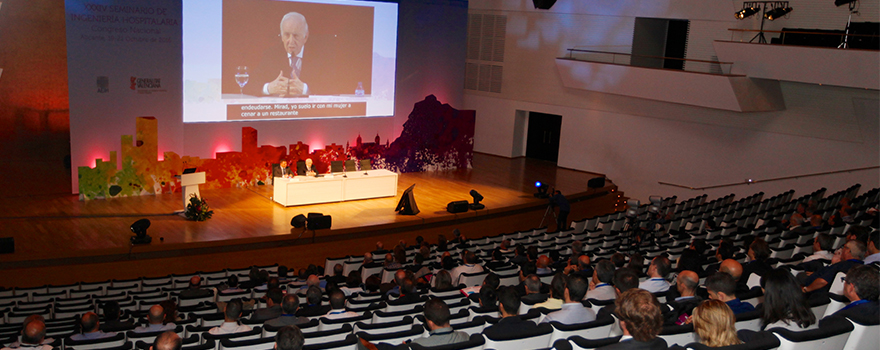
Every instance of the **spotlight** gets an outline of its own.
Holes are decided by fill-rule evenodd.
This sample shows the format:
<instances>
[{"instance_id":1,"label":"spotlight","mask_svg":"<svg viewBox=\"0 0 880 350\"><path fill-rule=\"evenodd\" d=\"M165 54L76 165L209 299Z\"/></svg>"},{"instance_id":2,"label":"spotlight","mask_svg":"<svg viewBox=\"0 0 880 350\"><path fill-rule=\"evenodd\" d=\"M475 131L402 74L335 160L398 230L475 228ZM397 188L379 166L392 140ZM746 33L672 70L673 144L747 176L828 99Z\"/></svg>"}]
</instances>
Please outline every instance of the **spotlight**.
<instances>
[{"instance_id":1,"label":"spotlight","mask_svg":"<svg viewBox=\"0 0 880 350\"><path fill-rule=\"evenodd\" d=\"M739 20L744 20L742 19L748 18L758 13L760 10L759 8L752 6L748 6L746 7L745 7L741 10L735 13L735 18ZM744 6L746 6L745 3Z\"/></svg>"},{"instance_id":2,"label":"spotlight","mask_svg":"<svg viewBox=\"0 0 880 350\"><path fill-rule=\"evenodd\" d=\"M470 209L475 210L485 209L485 205L479 203L485 198L475 190L472 189L469 193L473 198L473 203L469 205Z\"/></svg>"},{"instance_id":3,"label":"spotlight","mask_svg":"<svg viewBox=\"0 0 880 350\"><path fill-rule=\"evenodd\" d=\"M135 235L130 238L131 245L144 244L150 244L152 240L150 236L146 234L147 229L149 228L151 224L150 220L146 219L141 219L131 224L130 229Z\"/></svg>"},{"instance_id":4,"label":"spotlight","mask_svg":"<svg viewBox=\"0 0 880 350\"><path fill-rule=\"evenodd\" d=\"M835 0L834 4L839 7L840 6L848 4L859 0Z\"/></svg>"},{"instance_id":5,"label":"spotlight","mask_svg":"<svg viewBox=\"0 0 880 350\"><path fill-rule=\"evenodd\" d=\"M778 7L766 12L765 11L764 17L769 20L772 21L779 18L784 16L789 13L793 10L791 7L787 6L782 6L784 7Z\"/></svg>"},{"instance_id":6,"label":"spotlight","mask_svg":"<svg viewBox=\"0 0 880 350\"><path fill-rule=\"evenodd\" d=\"M539 181L538 180L535 184L537 191L534 195L534 197L539 198L549 198L548 190L549 186Z\"/></svg>"},{"instance_id":7,"label":"spotlight","mask_svg":"<svg viewBox=\"0 0 880 350\"><path fill-rule=\"evenodd\" d=\"M301 228L305 227L307 220L305 215L301 214L297 215L291 219L291 225L295 228Z\"/></svg>"}]
</instances>

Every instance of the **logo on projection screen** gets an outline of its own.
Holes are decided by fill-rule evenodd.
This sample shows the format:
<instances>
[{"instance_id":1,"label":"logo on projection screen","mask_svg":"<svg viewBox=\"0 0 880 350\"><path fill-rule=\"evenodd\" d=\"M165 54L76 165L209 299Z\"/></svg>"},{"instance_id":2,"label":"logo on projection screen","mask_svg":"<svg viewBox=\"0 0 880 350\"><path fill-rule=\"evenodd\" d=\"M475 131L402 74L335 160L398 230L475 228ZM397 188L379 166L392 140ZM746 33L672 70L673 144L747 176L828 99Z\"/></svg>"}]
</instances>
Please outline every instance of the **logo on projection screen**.
<instances>
[{"instance_id":1,"label":"logo on projection screen","mask_svg":"<svg viewBox=\"0 0 880 350\"><path fill-rule=\"evenodd\" d=\"M160 92L167 92L167 90L162 88L161 78L142 78L131 76L130 79L130 89L138 93L143 94L148 94Z\"/></svg>"}]
</instances>

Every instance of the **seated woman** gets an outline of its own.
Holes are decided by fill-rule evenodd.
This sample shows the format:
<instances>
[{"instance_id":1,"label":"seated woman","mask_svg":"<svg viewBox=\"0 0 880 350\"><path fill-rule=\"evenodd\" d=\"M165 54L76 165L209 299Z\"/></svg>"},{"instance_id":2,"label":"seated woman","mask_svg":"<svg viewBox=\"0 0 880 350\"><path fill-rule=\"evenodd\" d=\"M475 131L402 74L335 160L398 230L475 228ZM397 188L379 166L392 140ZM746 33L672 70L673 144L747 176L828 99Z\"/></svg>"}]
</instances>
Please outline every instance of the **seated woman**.
<instances>
[{"instance_id":1,"label":"seated woman","mask_svg":"<svg viewBox=\"0 0 880 350\"><path fill-rule=\"evenodd\" d=\"M448 271L444 270L440 270L434 277L434 286L433 290L438 292L451 290L457 288L454 286L452 286L451 276Z\"/></svg>"},{"instance_id":2,"label":"seated woman","mask_svg":"<svg viewBox=\"0 0 880 350\"><path fill-rule=\"evenodd\" d=\"M741 344L742 342L737 336L735 325L736 320L733 312L727 304L719 300L706 300L693 310L692 321L694 328L694 332L698 335L701 344L711 347L722 347L732 345Z\"/></svg>"},{"instance_id":3,"label":"seated woman","mask_svg":"<svg viewBox=\"0 0 880 350\"><path fill-rule=\"evenodd\" d=\"M764 274L760 281L761 286L764 290L764 302L761 316L762 322L762 329L783 328L795 331L813 329L818 327L817 321L799 285L792 274L785 269L777 268L771 270Z\"/></svg>"}]
</instances>

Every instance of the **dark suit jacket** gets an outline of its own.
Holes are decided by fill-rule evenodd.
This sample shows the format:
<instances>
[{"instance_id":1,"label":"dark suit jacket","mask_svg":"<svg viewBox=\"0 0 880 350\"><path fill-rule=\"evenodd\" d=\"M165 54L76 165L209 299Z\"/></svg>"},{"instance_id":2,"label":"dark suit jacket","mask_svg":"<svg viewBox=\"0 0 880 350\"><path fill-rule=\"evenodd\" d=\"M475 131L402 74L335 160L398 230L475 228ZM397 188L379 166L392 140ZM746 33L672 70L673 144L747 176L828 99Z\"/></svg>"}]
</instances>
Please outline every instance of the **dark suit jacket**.
<instances>
[{"instance_id":1,"label":"dark suit jacket","mask_svg":"<svg viewBox=\"0 0 880 350\"><path fill-rule=\"evenodd\" d=\"M280 317L282 313L281 306L279 305L273 305L272 307L254 310L249 320L255 321L259 321L263 322Z\"/></svg>"},{"instance_id":2,"label":"dark suit jacket","mask_svg":"<svg viewBox=\"0 0 880 350\"><path fill-rule=\"evenodd\" d=\"M534 330L537 326L533 321L525 321L515 316L502 318L494 325L488 327L483 330L482 333L491 338L498 339L504 338L513 335Z\"/></svg>"},{"instance_id":3,"label":"dark suit jacket","mask_svg":"<svg viewBox=\"0 0 880 350\"><path fill-rule=\"evenodd\" d=\"M290 175L292 174L289 166L284 168L284 174L282 174L282 169L279 164L277 164L273 166L273 177L281 177L285 174Z\"/></svg>"},{"instance_id":4,"label":"dark suit jacket","mask_svg":"<svg viewBox=\"0 0 880 350\"><path fill-rule=\"evenodd\" d=\"M880 319L880 302L876 301L865 303L857 305L847 308L839 310L833 314L837 315L850 318L859 317L863 318L867 317L875 320Z\"/></svg>"},{"instance_id":5,"label":"dark suit jacket","mask_svg":"<svg viewBox=\"0 0 880 350\"><path fill-rule=\"evenodd\" d=\"M693 297L695 298L690 298L679 301L672 300L667 303L669 307L668 311L664 313L664 325L674 325L680 316L684 314L692 315L693 309L701 303L704 300L698 296Z\"/></svg>"},{"instance_id":6,"label":"dark suit jacket","mask_svg":"<svg viewBox=\"0 0 880 350\"><path fill-rule=\"evenodd\" d=\"M614 344L605 346L598 349L605 350L663 350L668 348L666 341L662 338L658 337L648 342L641 342L634 339L631 339Z\"/></svg>"},{"instance_id":7,"label":"dark suit jacket","mask_svg":"<svg viewBox=\"0 0 880 350\"><path fill-rule=\"evenodd\" d=\"M297 310L296 316L308 317L312 317L324 315L328 313L332 308L328 305L320 306L319 304L314 306L304 306Z\"/></svg>"}]
</instances>

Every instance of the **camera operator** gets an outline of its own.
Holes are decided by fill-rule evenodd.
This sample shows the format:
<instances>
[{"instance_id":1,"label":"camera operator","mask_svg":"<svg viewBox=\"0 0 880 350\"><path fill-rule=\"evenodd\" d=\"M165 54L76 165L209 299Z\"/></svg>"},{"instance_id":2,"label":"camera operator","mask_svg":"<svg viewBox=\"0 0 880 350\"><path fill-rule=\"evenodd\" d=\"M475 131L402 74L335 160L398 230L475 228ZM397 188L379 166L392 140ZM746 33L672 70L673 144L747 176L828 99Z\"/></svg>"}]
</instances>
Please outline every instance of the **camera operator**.
<instances>
[{"instance_id":1,"label":"camera operator","mask_svg":"<svg viewBox=\"0 0 880 350\"><path fill-rule=\"evenodd\" d=\"M569 203L566 198L562 195L561 191L553 189L553 196L549 198L550 205L554 207L558 207L559 211L557 218L557 231L561 231L568 227L567 218L570 211L570 207Z\"/></svg>"}]
</instances>

